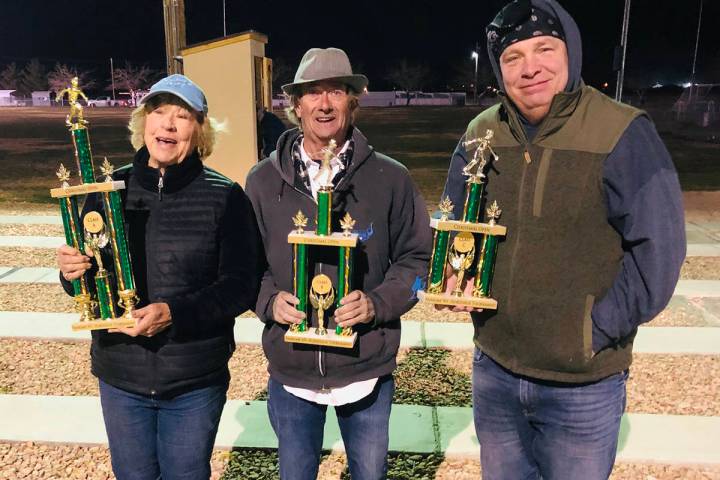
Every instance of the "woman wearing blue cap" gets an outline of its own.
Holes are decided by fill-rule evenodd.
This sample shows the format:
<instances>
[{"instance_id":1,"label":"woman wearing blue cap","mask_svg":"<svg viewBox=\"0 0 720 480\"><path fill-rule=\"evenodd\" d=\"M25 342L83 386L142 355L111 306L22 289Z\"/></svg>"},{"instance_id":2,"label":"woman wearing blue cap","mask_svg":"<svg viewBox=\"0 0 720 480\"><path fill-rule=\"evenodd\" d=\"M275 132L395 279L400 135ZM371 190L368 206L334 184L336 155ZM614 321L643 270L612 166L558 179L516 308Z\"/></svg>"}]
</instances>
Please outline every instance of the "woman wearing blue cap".
<instances>
[{"instance_id":1,"label":"woman wearing blue cap","mask_svg":"<svg viewBox=\"0 0 720 480\"><path fill-rule=\"evenodd\" d=\"M184 75L172 75L157 82L133 112L130 123L131 141L137 152L132 164L115 171L114 179L125 181L123 204L139 300L135 327L111 331L94 331L91 350L93 374L99 378L100 395L114 472L118 480L207 479L210 475L209 462L230 378L227 364L235 347L233 336L234 318L255 303L259 275L258 234L250 202L238 184L202 164L212 151L218 124L210 117L203 91ZM57 250L63 285L70 294L72 281L94 267L91 258L66 245ZM101 201L90 196L83 211L102 211Z\"/></svg>"}]
</instances>

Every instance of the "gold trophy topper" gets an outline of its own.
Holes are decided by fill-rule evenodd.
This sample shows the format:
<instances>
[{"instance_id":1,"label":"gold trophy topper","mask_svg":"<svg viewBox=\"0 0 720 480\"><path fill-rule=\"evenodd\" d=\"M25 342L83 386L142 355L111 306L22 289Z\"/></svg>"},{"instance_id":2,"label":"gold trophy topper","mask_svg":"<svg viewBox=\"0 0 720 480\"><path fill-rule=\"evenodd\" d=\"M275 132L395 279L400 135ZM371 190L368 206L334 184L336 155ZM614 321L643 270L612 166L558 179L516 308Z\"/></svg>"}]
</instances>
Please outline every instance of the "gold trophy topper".
<instances>
[{"instance_id":1,"label":"gold trophy topper","mask_svg":"<svg viewBox=\"0 0 720 480\"><path fill-rule=\"evenodd\" d=\"M343 231L343 235L347 237L351 235L353 227L355 226L356 222L350 215L347 211L345 215L341 220L340 224Z\"/></svg>"},{"instance_id":2,"label":"gold trophy topper","mask_svg":"<svg viewBox=\"0 0 720 480\"><path fill-rule=\"evenodd\" d=\"M488 160L485 153L488 149L494 161L498 161L499 157L493 150L490 143L494 135L493 131L487 128L485 137L473 139L463 142L463 146L467 147L477 145L472 157L472 159L463 169L463 175L469 177L474 182L478 182L485 177L485 167L487 166ZM477 167L475 173L471 172L476 165Z\"/></svg>"},{"instance_id":3,"label":"gold trophy topper","mask_svg":"<svg viewBox=\"0 0 720 480\"><path fill-rule=\"evenodd\" d=\"M304 233L304 229L307 225L308 219L300 209L297 213L292 219L293 223L296 228L296 233L300 234Z\"/></svg>"},{"instance_id":4,"label":"gold trophy topper","mask_svg":"<svg viewBox=\"0 0 720 480\"><path fill-rule=\"evenodd\" d=\"M83 117L83 107L78 101L78 97L83 97L87 103L88 98L79 87L79 80L77 76L72 78L70 87L64 89L57 93L56 98L56 102L60 103L67 92L68 102L70 106L70 112L66 119L66 125L72 128L76 129L88 123Z\"/></svg>"},{"instance_id":5,"label":"gold trophy topper","mask_svg":"<svg viewBox=\"0 0 720 480\"><path fill-rule=\"evenodd\" d=\"M318 325L315 331L316 334L321 335L328 334L324 324L324 312L333 305L334 297L334 291L331 280L327 275L319 274L313 278L311 285L311 289L309 293L309 297L311 304L318 312Z\"/></svg>"},{"instance_id":6,"label":"gold trophy topper","mask_svg":"<svg viewBox=\"0 0 720 480\"><path fill-rule=\"evenodd\" d=\"M62 188L67 188L69 187L70 171L61 163L56 175L61 183L62 181Z\"/></svg>"},{"instance_id":7,"label":"gold trophy topper","mask_svg":"<svg viewBox=\"0 0 720 480\"><path fill-rule=\"evenodd\" d=\"M438 206L441 213L441 217L440 220L444 221L448 220L450 214L452 213L454 206L448 195L440 203Z\"/></svg>"},{"instance_id":8,"label":"gold trophy topper","mask_svg":"<svg viewBox=\"0 0 720 480\"><path fill-rule=\"evenodd\" d=\"M489 221L488 220L489 225L495 225L497 220L503 212L499 207L497 201L494 201L490 207L486 211Z\"/></svg>"},{"instance_id":9,"label":"gold trophy topper","mask_svg":"<svg viewBox=\"0 0 720 480\"><path fill-rule=\"evenodd\" d=\"M321 187L332 188L332 168L330 164L333 158L336 158L335 151L337 147L337 142L333 139L331 139L326 147L321 150L323 156L319 170L313 179L317 181L325 175L325 181L321 183Z\"/></svg>"},{"instance_id":10,"label":"gold trophy topper","mask_svg":"<svg viewBox=\"0 0 720 480\"><path fill-rule=\"evenodd\" d=\"M104 160L101 166L101 172L105 177L105 182L112 182L113 180L112 175L114 172L114 166L108 161L107 157L104 157Z\"/></svg>"},{"instance_id":11,"label":"gold trophy topper","mask_svg":"<svg viewBox=\"0 0 720 480\"><path fill-rule=\"evenodd\" d=\"M475 243L473 234L469 232L461 232L456 235L449 254L449 262L454 271L457 272L457 282L452 294L459 297L463 296L462 284L466 270L472 265L475 255Z\"/></svg>"}]
</instances>

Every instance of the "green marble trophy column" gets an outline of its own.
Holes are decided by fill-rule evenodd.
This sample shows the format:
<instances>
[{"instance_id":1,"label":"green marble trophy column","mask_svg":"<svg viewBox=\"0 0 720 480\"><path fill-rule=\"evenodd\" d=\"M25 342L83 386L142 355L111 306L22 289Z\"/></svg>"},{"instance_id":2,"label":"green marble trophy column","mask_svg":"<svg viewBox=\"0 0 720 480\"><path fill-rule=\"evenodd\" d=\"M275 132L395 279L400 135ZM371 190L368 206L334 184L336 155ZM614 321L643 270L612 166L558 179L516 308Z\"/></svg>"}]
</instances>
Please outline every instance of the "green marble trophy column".
<instances>
[{"instance_id":1,"label":"green marble trophy column","mask_svg":"<svg viewBox=\"0 0 720 480\"><path fill-rule=\"evenodd\" d=\"M477 270L473 292L473 297L489 297L491 289L498 244L498 239L496 235L488 233L483 236L477 267ZM489 220L488 224L492 226L496 226L496 221L502 213L496 201L487 210Z\"/></svg>"}]
</instances>

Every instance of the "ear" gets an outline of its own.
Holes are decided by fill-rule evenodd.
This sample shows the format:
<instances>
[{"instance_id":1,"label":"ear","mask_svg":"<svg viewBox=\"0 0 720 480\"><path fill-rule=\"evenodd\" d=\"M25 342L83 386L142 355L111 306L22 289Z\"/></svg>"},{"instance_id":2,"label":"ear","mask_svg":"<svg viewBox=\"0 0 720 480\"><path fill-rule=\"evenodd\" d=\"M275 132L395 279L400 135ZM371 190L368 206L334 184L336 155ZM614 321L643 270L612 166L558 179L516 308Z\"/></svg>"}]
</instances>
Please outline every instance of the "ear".
<instances>
[{"instance_id":1,"label":"ear","mask_svg":"<svg viewBox=\"0 0 720 480\"><path fill-rule=\"evenodd\" d=\"M295 104L294 109L295 114L298 118L298 119L302 118L302 108L299 102Z\"/></svg>"}]
</instances>

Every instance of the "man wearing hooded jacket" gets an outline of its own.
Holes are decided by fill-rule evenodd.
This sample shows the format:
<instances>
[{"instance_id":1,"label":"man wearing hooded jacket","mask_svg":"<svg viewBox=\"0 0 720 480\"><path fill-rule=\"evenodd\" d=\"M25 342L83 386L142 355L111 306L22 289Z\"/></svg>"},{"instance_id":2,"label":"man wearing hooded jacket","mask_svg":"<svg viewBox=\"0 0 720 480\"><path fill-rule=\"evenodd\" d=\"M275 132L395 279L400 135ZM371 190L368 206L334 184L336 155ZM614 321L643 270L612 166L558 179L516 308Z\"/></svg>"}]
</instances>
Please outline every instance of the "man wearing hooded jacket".
<instances>
[{"instance_id":1,"label":"man wearing hooded jacket","mask_svg":"<svg viewBox=\"0 0 720 480\"><path fill-rule=\"evenodd\" d=\"M492 296L499 301L498 311L474 311L473 405L476 431L481 447L483 479L606 479L614 464L621 417L625 407L625 387L637 327L660 313L672 295L685 254L685 234L681 191L671 159L646 113L613 101L581 81L581 35L572 17L554 0L519 0L507 4L487 28L488 53L502 92L501 103L483 112L471 122L453 155L443 197L449 196L460 215L464 199L463 167L469 158L462 141L484 136L487 129L493 130L492 148L499 157L487 172L487 201L498 200L508 232L498 251Z\"/></svg>"},{"instance_id":2,"label":"man wearing hooded jacket","mask_svg":"<svg viewBox=\"0 0 720 480\"><path fill-rule=\"evenodd\" d=\"M280 475L282 479L314 480L317 476L327 405L334 406L348 459L351 476L356 480L386 479L389 417L394 389L393 375L400 338L400 317L415 304L414 288L425 275L432 245L426 206L403 165L374 150L352 122L359 98L367 83L366 76L354 74L343 50L313 48L304 55L292 84L282 86L291 103L287 117L301 127L285 132L278 141L277 150L251 170L245 187L256 213L268 262L255 311L266 324L261 342L269 363L268 404L269 418L279 441ZM291 219L300 209L313 224L317 209L316 196L321 158L331 139L337 143L336 157L331 161L333 191L332 226L338 232L338 220L348 212L356 221L355 230L361 237L355 254L353 290L342 301L342 306L330 314L338 325L352 327L358 336L354 349L343 349L286 343L283 337L289 325L301 322L306 314L296 310L298 299L292 295L293 285L292 249L286 238L293 225ZM323 272L337 284L337 252L324 249L309 249L310 275ZM317 326L316 311L310 325Z\"/></svg>"}]
</instances>

